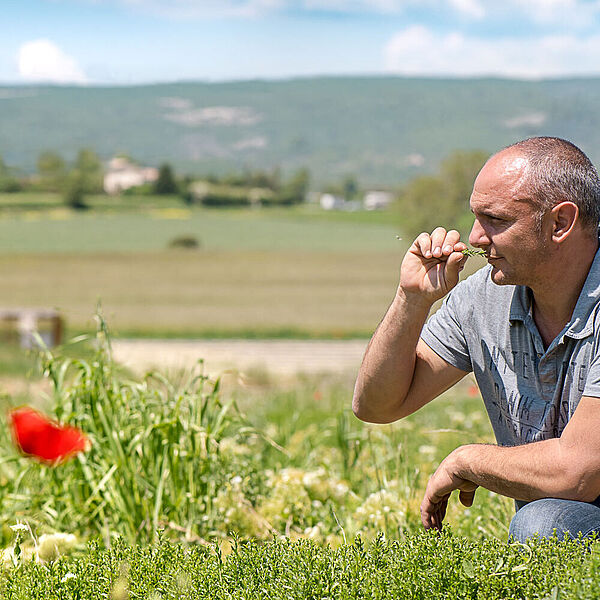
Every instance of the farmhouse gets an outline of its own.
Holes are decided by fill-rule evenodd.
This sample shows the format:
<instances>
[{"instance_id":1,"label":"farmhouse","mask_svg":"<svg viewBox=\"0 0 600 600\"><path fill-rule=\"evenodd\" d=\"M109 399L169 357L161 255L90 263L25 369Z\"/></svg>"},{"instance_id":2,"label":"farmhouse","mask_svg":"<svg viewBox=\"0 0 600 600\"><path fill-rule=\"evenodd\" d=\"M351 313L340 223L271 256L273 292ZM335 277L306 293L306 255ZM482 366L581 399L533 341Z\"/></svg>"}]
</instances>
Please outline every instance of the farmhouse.
<instances>
[{"instance_id":1,"label":"farmhouse","mask_svg":"<svg viewBox=\"0 0 600 600\"><path fill-rule=\"evenodd\" d=\"M158 177L158 171L156 168L139 166L134 164L126 158L116 157L109 161L103 182L104 191L109 194L118 194L127 189L156 181Z\"/></svg>"},{"instance_id":2,"label":"farmhouse","mask_svg":"<svg viewBox=\"0 0 600 600\"><path fill-rule=\"evenodd\" d=\"M346 202L344 198L330 193L326 193L321 195L320 202L320 206L325 210L339 210L343 209Z\"/></svg>"},{"instance_id":3,"label":"farmhouse","mask_svg":"<svg viewBox=\"0 0 600 600\"><path fill-rule=\"evenodd\" d=\"M393 194L389 192L385 191L370 191L365 194L363 201L363 205L366 210L374 210L383 209L387 207L393 200Z\"/></svg>"}]
</instances>

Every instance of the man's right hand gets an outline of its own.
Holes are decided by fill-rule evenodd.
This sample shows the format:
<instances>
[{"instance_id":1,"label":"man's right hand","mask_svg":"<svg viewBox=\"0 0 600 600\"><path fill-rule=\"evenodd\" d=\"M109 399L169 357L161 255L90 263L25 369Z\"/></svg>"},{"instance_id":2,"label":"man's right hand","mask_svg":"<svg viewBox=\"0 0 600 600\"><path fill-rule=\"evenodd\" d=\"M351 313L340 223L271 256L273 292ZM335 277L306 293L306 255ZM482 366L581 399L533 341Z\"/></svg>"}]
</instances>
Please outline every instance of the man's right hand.
<instances>
[{"instance_id":1,"label":"man's right hand","mask_svg":"<svg viewBox=\"0 0 600 600\"><path fill-rule=\"evenodd\" d=\"M413 243L402 261L398 291L403 293L406 297L418 298L420 301L432 304L443 297L453 288L457 285L460 273L468 257L461 252L468 247L460 239L460 234L455 230L446 231L443 227L438 227L431 234L425 233L420 234Z\"/></svg>"}]
</instances>

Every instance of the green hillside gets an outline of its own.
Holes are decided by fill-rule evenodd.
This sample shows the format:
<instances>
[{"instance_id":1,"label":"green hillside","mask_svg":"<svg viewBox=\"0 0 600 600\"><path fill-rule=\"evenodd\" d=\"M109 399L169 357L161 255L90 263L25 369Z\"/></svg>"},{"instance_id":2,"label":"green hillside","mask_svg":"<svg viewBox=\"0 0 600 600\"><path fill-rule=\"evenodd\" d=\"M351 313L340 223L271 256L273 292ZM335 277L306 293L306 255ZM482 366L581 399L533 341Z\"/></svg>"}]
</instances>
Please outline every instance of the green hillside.
<instances>
[{"instance_id":1,"label":"green hillside","mask_svg":"<svg viewBox=\"0 0 600 600\"><path fill-rule=\"evenodd\" d=\"M56 86L0 87L0 154L7 164L32 172L39 152L54 148L70 159L83 146L93 147L104 159L122 151L149 165L170 160L180 172L202 174L252 168L281 168L286 171L306 165L317 183L334 181L347 174L355 174L363 184L395 184L423 171L433 171L440 159L456 148L492 151L517 139L538 134L558 135L575 141L597 162L600 158L600 79L557 80L533 82L492 79L414 79L394 77L322 78L275 81L250 81L223 83L184 83L129 87L60 87Z\"/></svg>"}]
</instances>

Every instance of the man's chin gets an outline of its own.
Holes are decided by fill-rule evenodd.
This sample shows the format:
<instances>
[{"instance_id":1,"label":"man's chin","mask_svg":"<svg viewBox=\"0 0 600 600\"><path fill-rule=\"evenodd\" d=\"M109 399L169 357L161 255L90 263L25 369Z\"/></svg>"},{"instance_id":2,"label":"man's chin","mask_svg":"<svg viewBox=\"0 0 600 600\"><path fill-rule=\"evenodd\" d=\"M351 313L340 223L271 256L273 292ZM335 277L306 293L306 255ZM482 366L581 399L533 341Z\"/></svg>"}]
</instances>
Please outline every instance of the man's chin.
<instances>
[{"instance_id":1,"label":"man's chin","mask_svg":"<svg viewBox=\"0 0 600 600\"><path fill-rule=\"evenodd\" d=\"M498 285L510 285L514 284L514 282L509 275L494 265L492 265L492 270L490 274L490 279L491 277L492 282Z\"/></svg>"}]
</instances>

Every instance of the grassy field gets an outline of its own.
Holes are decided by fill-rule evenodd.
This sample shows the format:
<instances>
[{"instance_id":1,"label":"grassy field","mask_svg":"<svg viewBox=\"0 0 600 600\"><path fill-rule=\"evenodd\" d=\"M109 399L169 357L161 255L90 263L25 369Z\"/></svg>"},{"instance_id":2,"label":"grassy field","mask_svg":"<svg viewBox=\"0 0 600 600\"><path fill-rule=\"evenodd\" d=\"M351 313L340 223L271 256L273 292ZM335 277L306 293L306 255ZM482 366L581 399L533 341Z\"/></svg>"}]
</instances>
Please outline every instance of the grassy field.
<instances>
[{"instance_id":1,"label":"grassy field","mask_svg":"<svg viewBox=\"0 0 600 600\"><path fill-rule=\"evenodd\" d=\"M441 460L460 444L493 442L491 427L471 381L466 380L411 417L388 426L364 425L350 413L353 377L338 375L302 377L287 387L264 377L224 387L198 370L169 377L153 372L140 379L113 363L103 329L97 339L35 358L0 344L0 424L0 545L4 568L0 592L6 598L250 597L289 598L441 597L464 598L596 598L598 553L585 554L566 544L524 547L505 544L514 503L480 488L469 510L451 498L445 535L423 535L418 507L427 481ZM170 207L157 214L76 215L46 211L31 218L26 211L0 220L2 244L6 244L0 260L4 305L57 305L65 314L71 329L91 329L96 302L102 300L105 314L118 334L136 331L148 335L369 335L392 299L405 242L397 242L394 229L377 218L304 212L264 213L194 211L183 221ZM6 419L7 409L25 402L82 429L91 441L90 450L59 466L49 466L20 454L14 446ZM167 250L164 243L193 221L208 241L200 251ZM46 376L27 389L13 384L38 363ZM482 263L471 259L471 270Z\"/></svg>"},{"instance_id":2,"label":"grassy field","mask_svg":"<svg viewBox=\"0 0 600 600\"><path fill-rule=\"evenodd\" d=\"M452 497L443 535L422 532L418 508L426 482L440 460L458 444L491 442L491 427L467 380L418 413L396 424L382 426L361 424L350 413L351 382L334 376L305 379L293 388L238 388L225 393L198 372L167 379L156 373L137 380L113 365L102 332L94 353L67 359L45 355L42 361L48 379L47 398L41 405L49 414L82 428L91 441L90 450L59 466L49 466L20 455L12 446L6 427L0 428L0 558L0 592L4 598L203 598L207 597L328 599L377 598L597 598L599 554L597 542L588 553L580 546L566 542L506 544L507 527L514 510L512 501L479 489L473 506L467 510Z\"/></svg>"},{"instance_id":3,"label":"grassy field","mask_svg":"<svg viewBox=\"0 0 600 600\"><path fill-rule=\"evenodd\" d=\"M309 205L288 210L190 210L170 199L172 205L136 211L74 213L63 208L2 213L0 220L0 270L3 280L2 304L6 306L48 306L57 308L65 315L70 331L89 330L97 302L101 302L114 331L123 335L183 336L312 336L331 337L368 336L377 325L394 294L400 261L407 242L395 239L400 230L393 222L394 215L381 212L329 213ZM193 235L202 244L199 250L168 250L169 241L180 235ZM470 265L481 266L475 259Z\"/></svg>"},{"instance_id":4,"label":"grassy field","mask_svg":"<svg viewBox=\"0 0 600 600\"><path fill-rule=\"evenodd\" d=\"M189 336L210 333L224 335L276 334L285 331L329 336L365 335L376 326L394 293L398 256L391 253L275 252L208 251L204 252L171 251L167 252L79 254L30 254L0 257L0 269L3 275L3 303L10 306L54 306L64 314L71 328L89 329L96 304L100 300L105 313L117 333L134 332L149 335L167 334Z\"/></svg>"},{"instance_id":5,"label":"grassy field","mask_svg":"<svg viewBox=\"0 0 600 600\"><path fill-rule=\"evenodd\" d=\"M304 378L286 389L269 383L231 387L224 391L197 371L165 378L157 373L138 379L112 363L102 334L94 352L69 352L70 357L41 356L46 377L44 392L28 400L55 416L83 429L91 442L91 450L56 468L20 456L14 448L6 425L0 428L0 539L9 544L13 534L7 526L19 520L28 523L36 535L59 532L75 535L80 541L101 535L106 545L118 535L132 543L153 541L157 528L164 528L168 538L179 541L223 541L232 530L242 536L265 540L280 534L293 538L306 537L335 547L359 534L369 540L382 531L393 538L421 530L419 504L427 479L444 456L460 444L492 441L491 429L478 397L470 394L468 380L409 419L387 426L365 425L351 415L352 377L334 375ZM456 500L449 506L448 521L459 535L505 539L513 503L480 489L474 506L466 511ZM19 398L4 397L5 405L19 404Z\"/></svg>"},{"instance_id":6,"label":"grassy field","mask_svg":"<svg viewBox=\"0 0 600 600\"><path fill-rule=\"evenodd\" d=\"M291 250L300 252L391 251L397 250L398 243L395 237L400 231L391 218L371 217L371 213L341 213L331 216L323 211L307 208L284 210L258 210L236 209L226 210L190 209L172 201L170 205L160 208L146 208L137 212L126 211L77 213L61 207L45 211L36 210L14 213L4 212L0 220L0 252L13 254L32 253L144 252L166 250L170 240L181 235L196 236L203 250L212 251L236 250L241 251L260 250L274 252Z\"/></svg>"}]
</instances>

